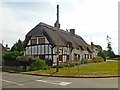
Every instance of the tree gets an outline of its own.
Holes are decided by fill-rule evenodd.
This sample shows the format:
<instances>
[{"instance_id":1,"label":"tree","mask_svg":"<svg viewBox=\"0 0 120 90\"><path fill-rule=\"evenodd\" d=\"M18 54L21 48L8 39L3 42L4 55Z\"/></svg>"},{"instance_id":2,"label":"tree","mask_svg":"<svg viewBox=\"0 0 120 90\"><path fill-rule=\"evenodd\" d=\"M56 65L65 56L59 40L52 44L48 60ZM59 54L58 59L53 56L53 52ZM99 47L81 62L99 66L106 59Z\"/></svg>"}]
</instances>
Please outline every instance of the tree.
<instances>
[{"instance_id":1,"label":"tree","mask_svg":"<svg viewBox=\"0 0 120 90\"><path fill-rule=\"evenodd\" d=\"M99 45L95 45L95 47L96 47L100 50L102 50L102 47Z\"/></svg>"},{"instance_id":2,"label":"tree","mask_svg":"<svg viewBox=\"0 0 120 90\"><path fill-rule=\"evenodd\" d=\"M106 60L106 56L104 52L103 51L102 47L100 45L96 45L94 46L98 48L98 55L96 56L99 56L103 58L105 62Z\"/></svg>"},{"instance_id":3,"label":"tree","mask_svg":"<svg viewBox=\"0 0 120 90\"><path fill-rule=\"evenodd\" d=\"M19 56L20 56L24 55L20 52L16 51L11 51L13 52L6 52L3 56L4 59L7 60L12 60L10 61L14 60L17 60L18 55Z\"/></svg>"},{"instance_id":4,"label":"tree","mask_svg":"<svg viewBox=\"0 0 120 90\"><path fill-rule=\"evenodd\" d=\"M108 34L106 39L107 41L107 45L108 51L112 51L111 42L111 37L109 37Z\"/></svg>"},{"instance_id":5,"label":"tree","mask_svg":"<svg viewBox=\"0 0 120 90\"><path fill-rule=\"evenodd\" d=\"M98 56L102 57L104 60L105 61L106 61L106 57L105 53L101 50L98 52Z\"/></svg>"},{"instance_id":6,"label":"tree","mask_svg":"<svg viewBox=\"0 0 120 90\"><path fill-rule=\"evenodd\" d=\"M115 58L115 55L112 49L111 44L111 36L110 38L107 34L107 40L106 38L107 42L107 49L108 49L106 53L106 55L110 58Z\"/></svg>"},{"instance_id":7,"label":"tree","mask_svg":"<svg viewBox=\"0 0 120 90\"><path fill-rule=\"evenodd\" d=\"M111 58L115 58L115 55L113 51L108 50L107 53L110 59Z\"/></svg>"},{"instance_id":8,"label":"tree","mask_svg":"<svg viewBox=\"0 0 120 90\"><path fill-rule=\"evenodd\" d=\"M11 51L18 51L19 52L24 50L23 45L23 43L19 38L18 42L17 42L12 46Z\"/></svg>"}]
</instances>

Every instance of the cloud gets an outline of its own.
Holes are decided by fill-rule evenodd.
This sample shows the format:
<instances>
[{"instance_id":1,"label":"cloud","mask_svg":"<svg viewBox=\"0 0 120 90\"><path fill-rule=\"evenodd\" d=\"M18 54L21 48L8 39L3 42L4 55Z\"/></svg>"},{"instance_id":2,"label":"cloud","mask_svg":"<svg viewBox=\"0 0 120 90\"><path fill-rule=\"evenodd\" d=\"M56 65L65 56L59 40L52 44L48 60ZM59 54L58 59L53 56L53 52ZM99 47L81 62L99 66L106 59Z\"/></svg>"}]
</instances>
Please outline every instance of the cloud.
<instances>
[{"instance_id":1,"label":"cloud","mask_svg":"<svg viewBox=\"0 0 120 90\"><path fill-rule=\"evenodd\" d=\"M27 33L29 31L34 27L41 21L51 25L55 25L54 24L56 20L56 5L59 4L60 6L60 20L61 28L65 30L67 29L74 28L76 29L76 33L84 38L86 42L90 43L92 41L96 44L100 44L105 50L106 46L106 36L109 35L111 36L113 44L112 46L114 51L117 53L118 49L117 47L118 39L118 26L117 22L118 18L118 6L117 4L118 0L46 0L48 1L45 0L37 2L28 2L30 1L24 2L14 2L8 3L7 1L5 2L1 5L0 6L2 9L2 20L0 19L2 22L2 27L0 27L0 28L2 31L2 38L5 42L9 42L8 43L11 47L15 41L20 38L20 39L24 40L25 36ZM10 37L12 38L10 41Z\"/></svg>"},{"instance_id":2,"label":"cloud","mask_svg":"<svg viewBox=\"0 0 120 90\"><path fill-rule=\"evenodd\" d=\"M68 12L62 13L61 18L61 23L64 29L68 28L66 29L74 28L76 29L76 33L80 35L85 38L87 42L89 41L90 43L90 38L92 38L92 42L93 40L95 44L96 43L102 46L103 46L104 49L106 49L106 36L109 35L112 37L113 45L113 49L117 55L118 50L118 46L117 48L118 42L118 11L117 6L118 8L118 2L113 0L103 0L105 1L99 0L87 0L87 1L81 4L79 2L75 3L74 4L74 10L73 10L70 12ZM102 44L101 42L102 40Z\"/></svg>"}]
</instances>

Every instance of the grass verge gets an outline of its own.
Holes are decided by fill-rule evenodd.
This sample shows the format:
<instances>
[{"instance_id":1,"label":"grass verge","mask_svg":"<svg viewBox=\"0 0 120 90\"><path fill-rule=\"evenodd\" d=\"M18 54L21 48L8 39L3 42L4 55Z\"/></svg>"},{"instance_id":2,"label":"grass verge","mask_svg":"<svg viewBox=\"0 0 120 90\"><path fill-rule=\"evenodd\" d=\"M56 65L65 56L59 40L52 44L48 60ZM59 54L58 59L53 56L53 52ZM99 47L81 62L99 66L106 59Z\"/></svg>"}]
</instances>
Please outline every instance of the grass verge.
<instances>
[{"instance_id":1,"label":"grass verge","mask_svg":"<svg viewBox=\"0 0 120 90\"><path fill-rule=\"evenodd\" d=\"M112 76L120 76L120 62L111 61L107 61L109 62L94 64L82 65L79 67L79 71L78 72L78 68L77 66L73 67L70 68L70 73L69 70L67 67L61 68L60 67L59 72L54 72L57 70L54 68L52 68L48 70L40 70L27 72L23 72L23 73L28 74L34 74L41 75L56 76L70 76L85 77L97 77Z\"/></svg>"}]
</instances>

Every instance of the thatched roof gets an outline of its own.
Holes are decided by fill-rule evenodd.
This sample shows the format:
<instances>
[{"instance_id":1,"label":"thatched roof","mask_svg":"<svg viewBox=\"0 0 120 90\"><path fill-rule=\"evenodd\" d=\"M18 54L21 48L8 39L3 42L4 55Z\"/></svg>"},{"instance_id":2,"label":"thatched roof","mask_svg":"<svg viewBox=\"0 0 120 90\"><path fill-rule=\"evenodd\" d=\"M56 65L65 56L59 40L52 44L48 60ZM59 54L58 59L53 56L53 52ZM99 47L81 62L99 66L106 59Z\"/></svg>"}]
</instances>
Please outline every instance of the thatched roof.
<instances>
[{"instance_id":1,"label":"thatched roof","mask_svg":"<svg viewBox=\"0 0 120 90\"><path fill-rule=\"evenodd\" d=\"M75 34L75 35L70 33L70 32L60 29L57 29L57 28L46 24L41 22L42 23L40 23L36 26L30 31L28 32L26 36L25 43L24 42L25 46L25 48L30 38L34 35L38 35L42 34L45 35L48 40L52 46L56 46L57 44L57 38L55 37L58 37L60 47L61 46L67 46L69 42L69 45L73 48L78 48L80 47L82 49L86 49L91 52L92 52L92 50L90 46L91 45L89 45L85 42L81 36Z\"/></svg>"}]
</instances>

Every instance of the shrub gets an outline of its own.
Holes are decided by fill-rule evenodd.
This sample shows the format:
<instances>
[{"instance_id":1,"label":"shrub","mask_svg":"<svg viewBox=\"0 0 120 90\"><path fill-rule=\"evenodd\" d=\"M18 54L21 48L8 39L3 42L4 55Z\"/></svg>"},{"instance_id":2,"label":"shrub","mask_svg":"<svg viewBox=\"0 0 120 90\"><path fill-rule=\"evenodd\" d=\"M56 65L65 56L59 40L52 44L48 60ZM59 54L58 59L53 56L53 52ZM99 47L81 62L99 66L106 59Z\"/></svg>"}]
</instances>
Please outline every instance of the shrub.
<instances>
[{"instance_id":1,"label":"shrub","mask_svg":"<svg viewBox=\"0 0 120 90\"><path fill-rule=\"evenodd\" d=\"M76 65L73 61L73 63L69 63L70 67L74 67Z\"/></svg>"},{"instance_id":2,"label":"shrub","mask_svg":"<svg viewBox=\"0 0 120 90\"><path fill-rule=\"evenodd\" d=\"M32 56L27 56L30 61L35 61L40 59L38 58L36 58Z\"/></svg>"},{"instance_id":3,"label":"shrub","mask_svg":"<svg viewBox=\"0 0 120 90\"><path fill-rule=\"evenodd\" d=\"M78 65L80 63L76 62L70 62L68 63L61 63L59 64L59 68L68 67L73 67ZM56 68L57 66L58 65L53 65L52 68Z\"/></svg>"},{"instance_id":4,"label":"shrub","mask_svg":"<svg viewBox=\"0 0 120 90\"><path fill-rule=\"evenodd\" d=\"M90 60L86 59L82 59L81 62L81 64L85 64L90 63Z\"/></svg>"},{"instance_id":5,"label":"shrub","mask_svg":"<svg viewBox=\"0 0 120 90\"><path fill-rule=\"evenodd\" d=\"M94 63L104 62L104 59L101 57L97 56L98 57L94 57L92 60L93 64Z\"/></svg>"},{"instance_id":6,"label":"shrub","mask_svg":"<svg viewBox=\"0 0 120 90\"><path fill-rule=\"evenodd\" d=\"M59 64L59 68L62 68L67 66L68 65L64 63L60 63L62 64ZM53 65L52 68L57 68L57 65Z\"/></svg>"},{"instance_id":7,"label":"shrub","mask_svg":"<svg viewBox=\"0 0 120 90\"><path fill-rule=\"evenodd\" d=\"M73 67L77 65L77 62L70 62L72 63L68 62L70 63L65 63L64 66L67 67Z\"/></svg>"},{"instance_id":8,"label":"shrub","mask_svg":"<svg viewBox=\"0 0 120 90\"><path fill-rule=\"evenodd\" d=\"M39 69L45 70L50 68L48 66L45 62L45 61L39 59L35 59L37 60L35 61L31 64L31 70L41 70Z\"/></svg>"},{"instance_id":9,"label":"shrub","mask_svg":"<svg viewBox=\"0 0 120 90\"><path fill-rule=\"evenodd\" d=\"M17 58L18 60L22 60L25 61L23 60L30 61L36 61L37 58L36 58L32 56L18 56Z\"/></svg>"}]
</instances>

